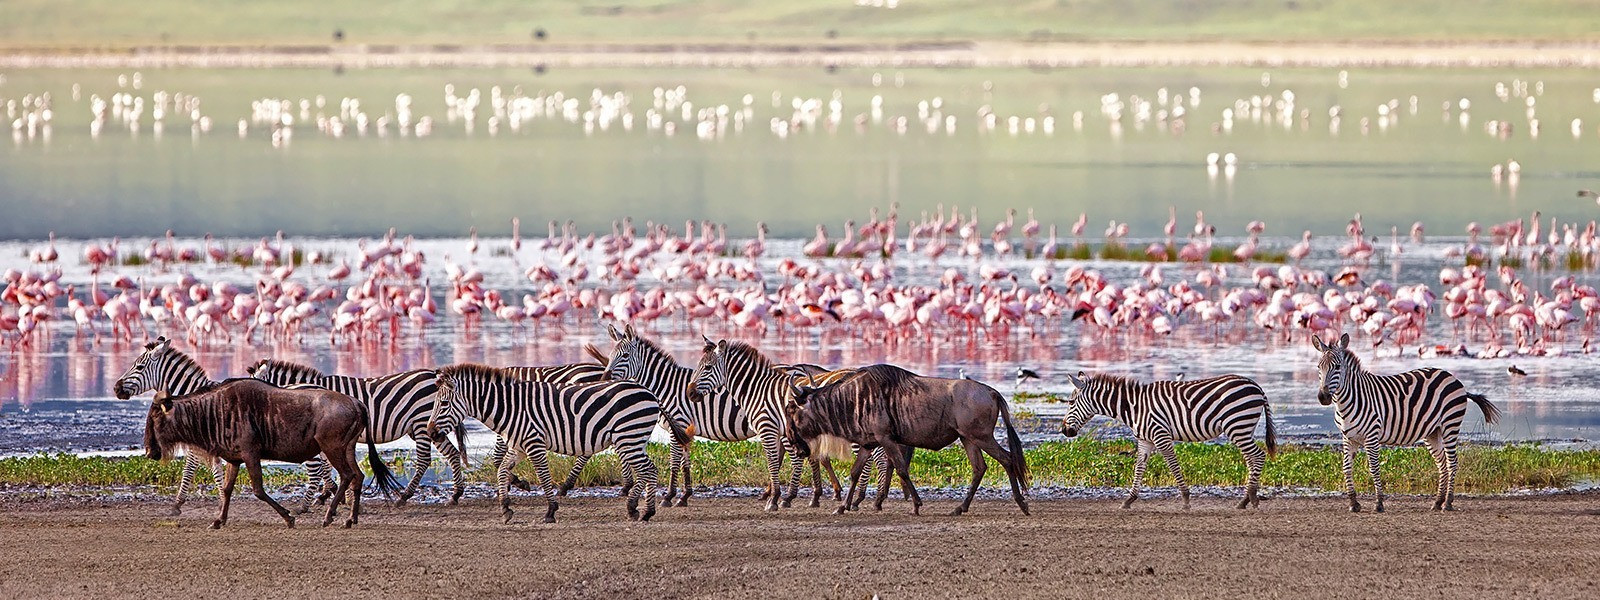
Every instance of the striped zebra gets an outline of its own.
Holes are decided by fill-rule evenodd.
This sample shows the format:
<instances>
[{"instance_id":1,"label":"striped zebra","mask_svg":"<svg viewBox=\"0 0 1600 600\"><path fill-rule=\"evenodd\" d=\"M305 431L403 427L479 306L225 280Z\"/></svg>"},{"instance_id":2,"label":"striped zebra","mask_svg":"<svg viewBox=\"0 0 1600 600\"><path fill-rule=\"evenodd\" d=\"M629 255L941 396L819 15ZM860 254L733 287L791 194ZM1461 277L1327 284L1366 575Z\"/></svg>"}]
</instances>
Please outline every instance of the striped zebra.
<instances>
[{"instance_id":1,"label":"striped zebra","mask_svg":"<svg viewBox=\"0 0 1600 600\"><path fill-rule=\"evenodd\" d=\"M649 521L656 511L658 479L655 466L645 451L661 411L656 396L638 384L617 381L571 386L522 381L501 369L471 363L440 368L437 372L439 389L432 413L436 420L458 413L477 419L507 440L512 451L497 469L497 488L506 522L511 520L509 488L511 469L525 456L532 460L547 501L546 523L553 523L558 505L547 457L548 452L585 457L614 447L625 472L641 483L628 494L627 506L630 519ZM440 440L445 440L445 433L431 420L427 429ZM643 515L637 511L641 494L647 503Z\"/></svg>"},{"instance_id":2,"label":"striped zebra","mask_svg":"<svg viewBox=\"0 0 1600 600\"><path fill-rule=\"evenodd\" d=\"M192 357L172 347L169 339L162 336L146 345L145 350L115 384L114 391L118 398L127 399L153 389L159 397L184 396L213 387L222 382L210 378L202 367ZM172 517L180 515L187 491L193 486L196 473L201 466L206 466L211 470L219 492L224 486L224 471L220 460L190 448L185 454L185 463L171 512ZM308 484L306 506L301 512L309 509L310 499L323 489L315 480Z\"/></svg>"},{"instance_id":3,"label":"striped zebra","mask_svg":"<svg viewBox=\"0 0 1600 600\"><path fill-rule=\"evenodd\" d=\"M1144 382L1108 375L1088 376L1081 372L1076 377L1068 376L1076 389L1067 404L1061 433L1072 438L1096 415L1105 415L1133 429L1138 446L1132 490L1122 506L1126 509L1138 498L1148 460L1153 450L1162 455L1180 490L1186 510L1190 505L1189 490L1176 457L1174 441L1206 442L1221 436L1228 438L1239 450L1248 468L1246 491L1237 508L1258 507L1259 480L1266 456L1276 452L1275 428L1264 392L1253 380L1237 375L1226 375L1200 380ZM1254 442L1254 432L1261 421L1265 424L1266 454Z\"/></svg>"},{"instance_id":4,"label":"striped zebra","mask_svg":"<svg viewBox=\"0 0 1600 600\"><path fill-rule=\"evenodd\" d=\"M607 365L607 380L634 382L650 390L660 400L664 414L674 415L684 423L685 437L675 437L670 449L668 488L662 506L687 506L692 487L688 456L695 435L718 441L746 440L754 435L743 420L738 405L729 406L726 398L689 398L693 389L693 369L680 366L668 353L652 340L639 336L630 324L621 331L608 324L607 332L615 343ZM684 478L684 495L674 503L677 493L677 480L680 470Z\"/></svg>"},{"instance_id":5,"label":"striped zebra","mask_svg":"<svg viewBox=\"0 0 1600 600\"><path fill-rule=\"evenodd\" d=\"M1485 396L1468 392L1460 381L1449 372L1435 368L1423 368L1393 375L1377 375L1364 370L1358 358L1348 350L1349 334L1344 334L1337 344L1328 344L1315 335L1312 339L1313 347L1320 352L1318 401L1323 405L1336 404L1335 419L1345 439L1343 473L1352 513L1360 510L1354 486L1354 463L1357 452L1366 452L1376 498L1376 512L1384 512L1384 494L1380 471L1379 451L1383 445L1409 445L1422 441L1427 444L1439 473L1434 510L1453 510L1454 485L1458 467L1456 450L1461 426L1467 413L1469 400L1477 404L1488 424L1496 423L1502 413Z\"/></svg>"},{"instance_id":6,"label":"striped zebra","mask_svg":"<svg viewBox=\"0 0 1600 600\"><path fill-rule=\"evenodd\" d=\"M397 499L397 504L403 504L412 497L432 462L432 450L436 445L426 432L433 404L431 400L436 391L435 373L431 370L415 370L375 377L359 377L325 374L312 367L282 360L263 359L246 369L252 377L280 386L308 384L343 393L366 405L372 420L360 441L371 439L374 443L386 443L408 436L417 444L413 477ZM450 504L456 504L465 491L466 466L464 457L455 444L436 444L454 473L454 488ZM437 426L446 433L456 432L460 441L465 438L459 415L451 414L441 418ZM320 485L329 478L328 466L319 460L308 463L313 485Z\"/></svg>"}]
</instances>

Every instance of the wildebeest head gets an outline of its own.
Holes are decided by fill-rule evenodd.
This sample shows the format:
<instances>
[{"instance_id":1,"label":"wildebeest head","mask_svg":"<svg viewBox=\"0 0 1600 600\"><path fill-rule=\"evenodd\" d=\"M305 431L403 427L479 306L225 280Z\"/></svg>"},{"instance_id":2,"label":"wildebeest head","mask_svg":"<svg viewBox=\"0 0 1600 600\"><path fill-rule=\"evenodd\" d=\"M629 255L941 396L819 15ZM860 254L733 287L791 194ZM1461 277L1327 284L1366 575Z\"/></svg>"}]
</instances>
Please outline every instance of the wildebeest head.
<instances>
[{"instance_id":1,"label":"wildebeest head","mask_svg":"<svg viewBox=\"0 0 1600 600\"><path fill-rule=\"evenodd\" d=\"M1312 336L1312 346L1322 354L1318 363L1319 378L1318 401L1323 405L1330 405L1343 393L1346 382L1358 365L1358 359L1348 350L1349 334L1342 334L1338 344L1325 344L1319 336Z\"/></svg>"},{"instance_id":2,"label":"wildebeest head","mask_svg":"<svg viewBox=\"0 0 1600 600\"><path fill-rule=\"evenodd\" d=\"M813 397L825 386L818 385L813 376L798 368L791 368L789 372L791 393L789 399L784 404L786 423L784 434L794 450L797 457L802 460L811 457L812 451L809 442L799 433L804 427L806 417L805 408Z\"/></svg>"},{"instance_id":3,"label":"wildebeest head","mask_svg":"<svg viewBox=\"0 0 1600 600\"><path fill-rule=\"evenodd\" d=\"M703 338L705 342L702 355L694 370L692 396L699 398L705 398L718 393L726 393L728 384L727 344L725 340L713 343L709 338Z\"/></svg>"},{"instance_id":4,"label":"wildebeest head","mask_svg":"<svg viewBox=\"0 0 1600 600\"><path fill-rule=\"evenodd\" d=\"M163 336L147 344L143 353L137 358L129 369L116 383L113 390L117 398L125 400L154 388L160 383L166 363L163 359L172 351L169 340Z\"/></svg>"},{"instance_id":5,"label":"wildebeest head","mask_svg":"<svg viewBox=\"0 0 1600 600\"><path fill-rule=\"evenodd\" d=\"M1068 437L1075 437L1094 416L1090 400L1093 393L1093 381L1081 370L1076 377L1069 374L1069 381L1074 385L1074 391L1066 402L1066 413L1063 419L1061 433Z\"/></svg>"},{"instance_id":6,"label":"wildebeest head","mask_svg":"<svg viewBox=\"0 0 1600 600\"><path fill-rule=\"evenodd\" d=\"M165 448L170 444L170 432L172 425L173 400L163 393L158 393L148 409L146 428L144 439L145 456L152 460L164 461L170 457L172 453Z\"/></svg>"}]
</instances>

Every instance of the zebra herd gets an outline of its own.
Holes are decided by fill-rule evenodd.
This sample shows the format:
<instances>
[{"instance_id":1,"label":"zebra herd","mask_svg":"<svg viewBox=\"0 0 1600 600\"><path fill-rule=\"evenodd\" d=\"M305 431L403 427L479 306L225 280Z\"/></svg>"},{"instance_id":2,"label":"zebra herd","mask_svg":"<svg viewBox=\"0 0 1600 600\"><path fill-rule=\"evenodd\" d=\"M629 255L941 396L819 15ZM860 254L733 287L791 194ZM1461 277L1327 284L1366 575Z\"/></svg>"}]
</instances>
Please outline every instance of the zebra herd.
<instances>
[{"instance_id":1,"label":"zebra herd","mask_svg":"<svg viewBox=\"0 0 1600 600\"><path fill-rule=\"evenodd\" d=\"M511 519L509 487L530 488L511 472L524 457L532 463L548 507L544 520L553 523L559 497L572 487L591 456L611 448L620 456L629 518L648 520L657 510L658 469L645 450L655 426L672 434L664 506L686 506L693 491L690 455L695 437L718 441L758 440L767 468L766 511L789 505L798 493L804 465L811 464L814 507L822 494L821 472L834 476L828 457L855 455L850 492L839 511L854 507L866 492L854 493L872 465L880 473L878 507L896 470L910 498L915 496L905 469L915 442L900 438L914 436L890 417L876 438L851 439L809 425L804 438L791 425L814 392L853 385L871 368L831 370L817 365L777 363L746 343L707 340L694 367L682 366L656 342L628 327L608 327L612 350L586 349L599 363L504 368L466 364L366 378L331 375L287 361L264 359L247 367L248 376L279 387L329 389L363 404L370 419L360 442L387 443L407 436L417 445L412 477L395 500L402 504L415 494L436 448L453 472L452 505L465 493L465 420L474 418L498 435L491 458L504 519ZM1239 509L1257 506L1262 468L1276 449L1275 428L1266 395L1257 383L1238 374L1188 381L1139 382L1122 377L1077 373L1060 433L1073 438L1096 416L1105 416L1129 426L1138 442L1133 484L1123 508L1137 500L1149 457L1159 452L1176 481L1185 507L1189 508L1189 493L1173 443L1225 438L1237 447L1249 469ZM1426 442L1439 472L1434 510L1453 510L1459 432L1470 402L1478 404L1487 423L1496 423L1501 411L1446 371L1429 368L1388 376L1369 373L1350 350L1348 334L1332 343L1311 339L1320 354L1318 400L1336 406L1335 419L1345 439L1343 469L1351 511L1359 511L1353 473L1357 454L1366 453L1379 513L1385 510L1378 451L1383 446ZM155 390L157 400L190 395L219 386L198 363L163 337L151 342L114 386L119 399ZM324 456L309 459L305 510L335 493ZM208 465L222 488L220 461L190 450L171 513L179 513L199 467ZM547 455L551 452L578 457L569 475L559 484L551 475ZM1026 486L1026 466L1007 417L1006 424L1018 464L1007 472ZM1000 460L1012 454L992 443L993 418L981 444ZM786 483L780 469L789 453L795 455ZM1256 444L1255 433L1264 425L1265 452ZM815 451L845 441L849 451ZM992 394L1005 415L1003 396ZM905 453L886 457L884 447ZM970 443L968 455L982 458ZM975 463L975 487L982 471ZM1017 503L1027 511L1020 489Z\"/></svg>"}]
</instances>

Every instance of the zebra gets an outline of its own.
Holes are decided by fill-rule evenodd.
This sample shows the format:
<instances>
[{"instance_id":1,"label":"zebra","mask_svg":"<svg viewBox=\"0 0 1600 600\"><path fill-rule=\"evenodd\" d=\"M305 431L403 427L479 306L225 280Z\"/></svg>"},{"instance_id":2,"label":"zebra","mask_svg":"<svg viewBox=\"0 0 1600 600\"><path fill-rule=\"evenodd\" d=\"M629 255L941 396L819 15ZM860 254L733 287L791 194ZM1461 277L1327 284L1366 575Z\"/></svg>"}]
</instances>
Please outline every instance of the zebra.
<instances>
[{"instance_id":1,"label":"zebra","mask_svg":"<svg viewBox=\"0 0 1600 600\"><path fill-rule=\"evenodd\" d=\"M642 386L630 382L616 381L570 386L519 380L504 370L477 364L461 364L438 369L438 392L428 426L429 433L442 441L446 434L438 428L438 421L458 413L477 419L508 441L512 454L497 467L497 489L506 523L512 518L509 491L511 469L524 455L532 460L547 501L546 523L553 523L558 505L546 453L550 452L589 457L609 447L616 450L625 472L639 482L628 495L627 506L630 519L648 521L656 511L658 479L655 466L645 450L661 411L656 397ZM647 503L642 516L637 509L641 494Z\"/></svg>"},{"instance_id":2,"label":"zebra","mask_svg":"<svg viewBox=\"0 0 1600 600\"><path fill-rule=\"evenodd\" d=\"M1197 380L1142 382L1111 375L1088 376L1081 371L1076 377L1068 376L1076 389L1068 401L1061 431L1066 437L1075 437L1084 425L1096 415L1104 415L1123 423L1133 430L1138 445L1132 489L1122 506L1126 510L1137 498L1152 450L1162 455L1180 490L1185 510L1190 507L1189 491L1175 453L1174 441L1207 441L1224 435L1238 448L1248 468L1245 495L1236 508L1259 507L1259 480L1266 456L1276 454L1275 427L1264 391L1253 380L1235 374ZM1253 436L1259 422L1264 422L1266 454L1256 444Z\"/></svg>"},{"instance_id":3,"label":"zebra","mask_svg":"<svg viewBox=\"0 0 1600 600\"><path fill-rule=\"evenodd\" d=\"M363 434L362 440L370 438L376 443L386 443L408 436L416 443L416 458L413 476L395 501L402 505L413 496L432 460L432 451L435 445L426 431L433 406L431 399L437 389L434 371L423 369L367 378L325 374L312 367L282 360L263 359L245 369L251 376L278 386L309 384L346 394L367 406L372 422ZM455 444L436 444L452 470L454 481L453 493L449 504L456 505L465 491L466 465L464 456ZM464 429L457 414L441 417L438 427L446 433L457 432L458 442L464 445ZM319 485L328 478L327 465L318 458L307 465L313 484Z\"/></svg>"},{"instance_id":4,"label":"zebra","mask_svg":"<svg viewBox=\"0 0 1600 600\"><path fill-rule=\"evenodd\" d=\"M143 352L113 387L117 398L125 399L153 390L157 392L157 397L183 396L214 387L221 382L210 378L203 367L188 355L172 347L169 338L162 336L145 345ZM170 515L179 516L185 501L186 492L193 486L196 473L201 466L207 466L211 471L219 491L223 488L224 474L220 460L191 448L186 453L184 466ZM300 512L308 511L311 499L321 488L313 481L308 483L306 507Z\"/></svg>"},{"instance_id":5,"label":"zebra","mask_svg":"<svg viewBox=\"0 0 1600 600\"><path fill-rule=\"evenodd\" d=\"M1313 347L1320 352L1318 400L1323 405L1336 404L1335 418L1344 438L1343 474L1351 512L1360 512L1360 507L1354 487L1354 463L1357 452L1366 452L1376 498L1376 512L1384 512L1384 496L1379 451L1382 445L1407 445L1422 441L1427 444L1438 472L1438 479L1434 510L1453 511L1454 485L1458 469L1456 448L1469 401L1477 404L1487 424L1496 424L1502 413L1485 396L1467 392L1461 381L1447 371L1435 368L1423 368L1393 375L1378 375L1364 370L1359 359L1348 349L1349 335L1343 334L1337 344L1325 343L1320 337L1312 336Z\"/></svg>"},{"instance_id":6,"label":"zebra","mask_svg":"<svg viewBox=\"0 0 1600 600\"><path fill-rule=\"evenodd\" d=\"M718 441L747 440L755 434L744 420L739 405L728 402L727 397L688 398L689 393L693 392L693 369L679 366L669 354L653 341L638 335L630 324L621 331L608 324L607 332L615 344L608 361L605 374L609 380L634 382L650 390L660 400L663 413L681 421L684 437L675 436L670 449L668 488L662 506L687 506L692 489L688 456L695 435ZM677 478L680 470L684 477L684 495L674 504L677 493ZM776 484L776 471L774 466L772 481Z\"/></svg>"}]
</instances>

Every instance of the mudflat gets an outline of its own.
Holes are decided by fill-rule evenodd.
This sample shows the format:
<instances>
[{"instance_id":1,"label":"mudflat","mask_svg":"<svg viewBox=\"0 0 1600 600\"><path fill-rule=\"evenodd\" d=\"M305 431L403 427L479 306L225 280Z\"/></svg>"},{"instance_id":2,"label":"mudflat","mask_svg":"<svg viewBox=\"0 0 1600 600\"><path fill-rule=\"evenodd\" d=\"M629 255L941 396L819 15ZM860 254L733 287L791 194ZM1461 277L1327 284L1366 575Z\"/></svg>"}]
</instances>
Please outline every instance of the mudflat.
<instances>
[{"instance_id":1,"label":"mudflat","mask_svg":"<svg viewBox=\"0 0 1600 600\"><path fill-rule=\"evenodd\" d=\"M1340 498L1268 498L1254 511L1235 510L1228 499L1201 498L1186 512L1173 499L1149 498L1124 511L1115 500L1040 500L1027 518L1010 502L980 501L966 517L944 517L955 501L931 500L918 517L895 499L883 510L833 516L828 509L794 508L766 514L754 498L698 498L687 508L665 508L649 523L629 522L617 498L565 498L554 525L541 524L543 501L520 496L512 524L502 524L496 502L479 500L455 507L426 505L397 508L369 499L358 527L320 529L321 515L304 515L291 531L264 504L246 495L236 499L227 527L208 531L216 502L191 501L182 517L167 517L165 501L0 500L0 589L11 598L355 597L728 598L772 593L805 598L1322 597L1579 597L1600 595L1600 493L1529 497L1459 498L1457 513L1432 513L1429 499L1392 497L1386 514L1350 514Z\"/></svg>"}]
</instances>

